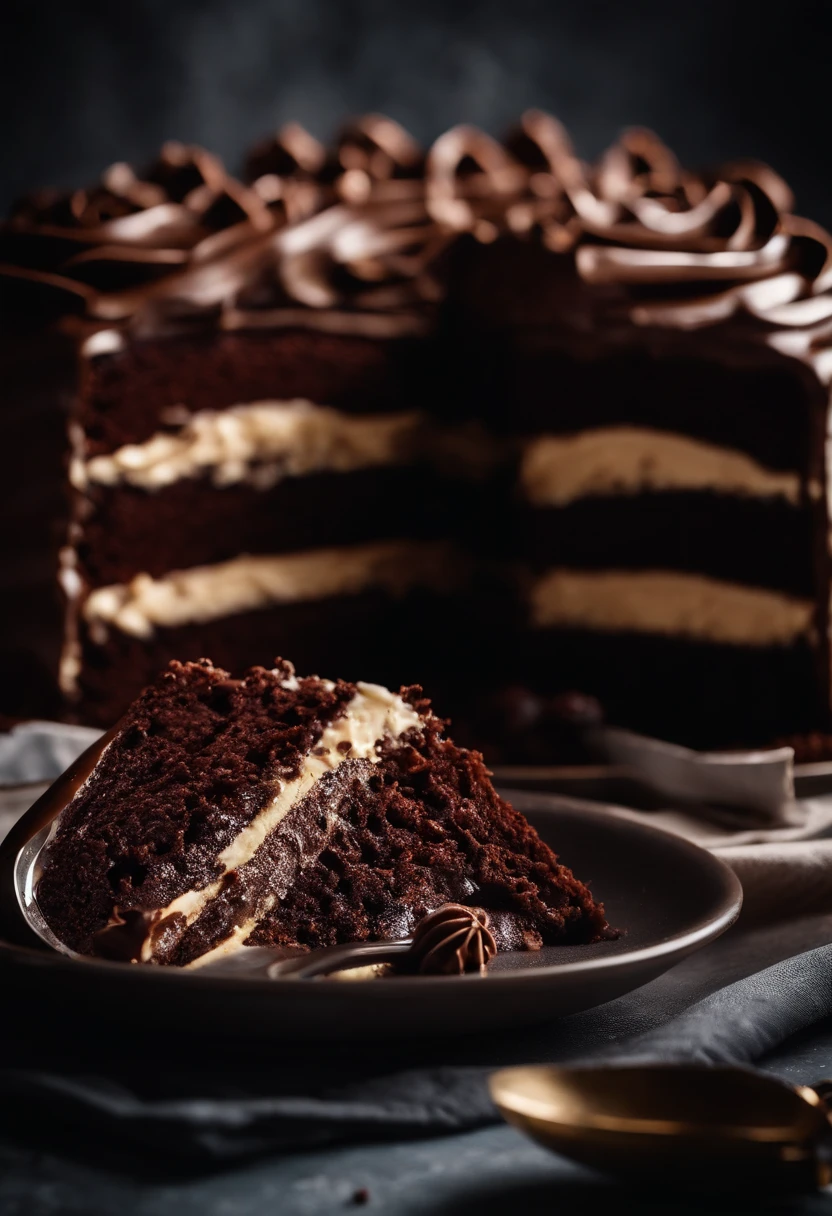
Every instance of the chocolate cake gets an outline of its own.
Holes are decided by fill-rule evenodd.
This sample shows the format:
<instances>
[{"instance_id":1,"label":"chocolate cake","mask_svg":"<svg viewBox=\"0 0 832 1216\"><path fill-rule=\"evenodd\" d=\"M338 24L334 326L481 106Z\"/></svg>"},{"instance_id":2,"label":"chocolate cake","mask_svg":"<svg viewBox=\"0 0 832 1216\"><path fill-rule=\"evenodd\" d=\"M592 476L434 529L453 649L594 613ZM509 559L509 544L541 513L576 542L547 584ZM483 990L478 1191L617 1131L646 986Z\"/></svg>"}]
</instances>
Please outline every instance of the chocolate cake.
<instances>
[{"instance_id":1,"label":"chocolate cake","mask_svg":"<svg viewBox=\"0 0 832 1216\"><path fill-rule=\"evenodd\" d=\"M494 758L551 759L551 708L565 692L599 700L609 720L697 746L755 745L832 728L827 436L832 318L829 235L794 214L790 190L770 168L746 160L694 175L648 132L629 132L591 167L580 162L555 119L531 112L502 143L466 126L446 132L425 153L392 121L374 116L347 127L331 150L293 126L254 149L242 184L205 152L171 144L145 173L115 165L94 190L25 200L0 231L0 304L4 319L2 420L20 455L4 478L2 712L58 712L107 726L169 658L209 655L238 670L280 649L309 671L330 669L396 686L421 680L474 738L473 704L541 706L530 730L487 739Z\"/></svg>"},{"instance_id":2,"label":"chocolate cake","mask_svg":"<svg viewBox=\"0 0 832 1216\"><path fill-rule=\"evenodd\" d=\"M454 746L417 687L394 694L379 685L297 677L291 664L279 661L274 669L254 667L238 680L206 661L174 663L143 693L101 745L101 753L87 781L71 795L44 850L35 898L58 939L79 953L168 965L199 966L251 944L301 948L408 935L425 915L450 901L488 909L491 929L501 949L535 949L546 943L585 943L608 935L604 909L538 837L527 821L496 794L480 755Z\"/></svg>"}]
</instances>

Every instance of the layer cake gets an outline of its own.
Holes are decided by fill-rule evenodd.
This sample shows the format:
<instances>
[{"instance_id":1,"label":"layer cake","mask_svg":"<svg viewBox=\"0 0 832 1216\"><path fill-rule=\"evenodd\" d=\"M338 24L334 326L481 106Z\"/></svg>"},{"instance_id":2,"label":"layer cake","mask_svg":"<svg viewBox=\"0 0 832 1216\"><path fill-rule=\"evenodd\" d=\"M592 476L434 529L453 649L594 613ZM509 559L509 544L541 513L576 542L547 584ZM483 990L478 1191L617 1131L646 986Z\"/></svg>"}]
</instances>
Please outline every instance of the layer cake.
<instances>
[{"instance_id":1,"label":"layer cake","mask_svg":"<svg viewBox=\"0 0 832 1216\"><path fill-rule=\"evenodd\" d=\"M746 161L693 175L648 132L629 132L591 167L580 162L555 119L531 112L502 143L466 126L447 131L425 154L390 120L373 117L347 127L331 150L290 126L251 153L243 185L204 152L172 144L144 174L114 166L96 190L24 202L0 233L0 286L6 320L4 417L21 455L5 485L3 634L9 646L6 711L21 688L37 707L108 725L169 657L207 654L237 670L281 649L309 670L332 669L394 685L422 680L494 759L551 759L553 742L544 729L561 694L576 690L600 700L608 719L698 746L753 744L830 727L829 564L826 445L832 316L828 234L794 214L790 191L770 168ZM471 706L519 704L528 730L493 728Z\"/></svg>"}]
</instances>

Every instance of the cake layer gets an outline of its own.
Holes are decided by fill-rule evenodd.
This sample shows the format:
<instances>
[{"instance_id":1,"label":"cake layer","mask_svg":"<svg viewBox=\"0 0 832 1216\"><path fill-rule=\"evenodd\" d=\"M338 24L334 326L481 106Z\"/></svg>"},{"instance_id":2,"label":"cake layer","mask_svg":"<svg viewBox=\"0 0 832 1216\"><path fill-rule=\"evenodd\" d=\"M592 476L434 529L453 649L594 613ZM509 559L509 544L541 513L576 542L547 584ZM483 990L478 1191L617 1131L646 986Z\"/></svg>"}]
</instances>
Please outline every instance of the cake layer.
<instances>
[{"instance_id":1,"label":"cake layer","mask_svg":"<svg viewBox=\"0 0 832 1216\"><path fill-rule=\"evenodd\" d=\"M182 481L151 493L128 486L91 487L76 549L85 580L92 586L126 582L143 571L158 579L174 569L225 562L241 554L275 554L404 538L427 539L447 534L447 516L464 492L428 470L411 466L365 469L349 473L319 473L284 480L263 491L241 484L215 488L208 478Z\"/></svg>"},{"instance_id":2,"label":"cake layer","mask_svg":"<svg viewBox=\"0 0 832 1216\"><path fill-rule=\"evenodd\" d=\"M295 653L304 671L332 670L336 658L346 679L365 679L397 687L421 678L432 685L453 659L464 667L459 623L470 615L470 602L415 589L396 602L380 590L280 605L173 628L156 628L150 637L138 637L110 627L105 642L95 643L82 619L69 691L79 720L106 727L112 724L139 693L175 655L191 661L210 653L222 666L252 666L274 649Z\"/></svg>"},{"instance_id":3,"label":"cake layer","mask_svg":"<svg viewBox=\"0 0 832 1216\"><path fill-rule=\"evenodd\" d=\"M219 960L245 946L256 933L260 921L270 916L276 904L285 902L306 868L314 865L340 827L349 832L349 812L356 803L373 800L372 779L381 756L358 759L343 755L337 768L321 775L314 789L289 810L281 827L271 832L251 858L224 881L180 901L191 915L175 911L166 915L180 918L180 931L156 953L156 961L187 966L202 966ZM446 894L430 881L426 883L422 898L435 907L446 901ZM295 925L295 936L306 946L310 930L322 920L319 913L308 918L306 926ZM458 875L455 894L463 898L472 894L473 885ZM392 907L378 907L379 921L387 912L387 923L392 927L395 914ZM407 921L409 910L400 906L398 928ZM257 936L259 941L272 944L273 932ZM402 936L408 929L387 933L387 924L381 936Z\"/></svg>"},{"instance_id":4,"label":"cake layer","mask_svg":"<svg viewBox=\"0 0 832 1216\"><path fill-rule=\"evenodd\" d=\"M709 358L704 351L700 357L674 355L631 347L616 354L589 348L582 359L542 345L536 348L532 332L516 348L500 351L499 341L492 345L493 358L506 360L503 369L494 372L484 390L493 426L505 433L532 436L543 434L573 435L591 429L627 427L686 436L731 452L744 453L769 471L806 472L809 466L811 399L799 366L760 351L758 365L734 364Z\"/></svg>"},{"instance_id":5,"label":"cake layer","mask_svg":"<svg viewBox=\"0 0 832 1216\"><path fill-rule=\"evenodd\" d=\"M162 950L148 937L142 946L141 960L202 964L240 948L263 916L284 898L299 872L322 852L338 819L331 809L333 788L338 788L342 769L365 776L381 759L381 741L397 744L406 736L421 730L423 723L418 713L398 696L378 685L359 682L339 715L327 725L291 780L273 782L274 795L216 857L217 876L211 883L188 890L157 911L159 926L168 925ZM309 807L307 797L315 790L317 806ZM212 947L207 953L204 949L208 925Z\"/></svg>"},{"instance_id":6,"label":"cake layer","mask_svg":"<svg viewBox=\"0 0 832 1216\"><path fill-rule=\"evenodd\" d=\"M419 453L423 416L416 412L362 416L352 415L301 399L293 401L268 401L236 405L224 411L204 411L189 415L178 425L159 431L143 443L123 445L110 454L101 454L88 460L75 458L69 472L74 488L84 491L91 483L108 486L127 485L153 491L182 480L207 477L215 487L243 483L265 490L285 478L323 471L347 472L370 467L408 463ZM175 407L165 415L169 423L183 415L182 407Z\"/></svg>"},{"instance_id":7,"label":"cake layer","mask_svg":"<svg viewBox=\"0 0 832 1216\"><path fill-rule=\"evenodd\" d=\"M800 599L765 589L744 586L701 576L668 571L583 571L552 569L535 580L531 589L530 604L531 623L538 627L582 628L610 632L633 631L642 633L677 636L749 647L787 645L812 637L816 608L812 599Z\"/></svg>"},{"instance_id":8,"label":"cake layer","mask_svg":"<svg viewBox=\"0 0 832 1216\"><path fill-rule=\"evenodd\" d=\"M72 343L59 335L32 337L0 331L0 365L2 369L2 391L0 395L0 432L6 453L2 481L3 509L0 513L0 711L14 717L58 717L64 711L55 681L63 624L63 607L56 583L58 552L66 532L69 505L64 482L66 421L61 392L72 373L75 361Z\"/></svg>"},{"instance_id":9,"label":"cake layer","mask_svg":"<svg viewBox=\"0 0 832 1216\"><path fill-rule=\"evenodd\" d=\"M823 709L818 653L803 637L790 645L733 645L655 634L586 629L580 627L539 629L527 638L525 658L517 666L528 686L545 696L577 689L600 699L608 722L697 748L753 747L783 736L789 723L795 732L809 731Z\"/></svg>"},{"instance_id":10,"label":"cake layer","mask_svg":"<svg viewBox=\"0 0 832 1216\"><path fill-rule=\"evenodd\" d=\"M816 578L813 554L813 505L794 507L781 498L756 499L707 492L675 491L606 497L587 496L562 507L517 507L506 538L509 552L524 557L538 572L555 566L591 570L618 569L669 569L779 590L807 598L815 594Z\"/></svg>"},{"instance_id":11,"label":"cake layer","mask_svg":"<svg viewBox=\"0 0 832 1216\"><path fill-rule=\"evenodd\" d=\"M680 435L643 428L619 426L582 431L573 435L544 435L526 441L519 474L520 492L529 503L541 506L564 506L586 497L641 494L645 492L698 490L758 499L778 498L795 507L801 501L801 478L799 472L770 470L744 453ZM809 489L815 498L823 492L816 484Z\"/></svg>"},{"instance_id":12,"label":"cake layer","mask_svg":"<svg viewBox=\"0 0 832 1216\"><path fill-rule=\"evenodd\" d=\"M114 349L108 351L99 333L90 349L106 351L89 359L84 396L75 419L86 438L85 459L115 452L126 445L147 443L163 426L171 408L181 406L190 414L227 409L247 402L307 400L347 413L383 413L442 408L432 372L432 351L411 340L377 340L294 328L251 332L221 332L125 343L116 334Z\"/></svg>"},{"instance_id":13,"label":"cake layer","mask_svg":"<svg viewBox=\"0 0 832 1216\"><path fill-rule=\"evenodd\" d=\"M343 715L355 692L351 685L292 680L290 669L252 672L245 684L206 665L175 665L146 693L103 754L92 775L78 793L47 850L44 874L38 885L38 902L48 919L61 925L66 941L82 951L91 951L93 935L108 925L115 906L129 907L140 890L143 907L162 908L186 891L208 885L217 875L217 858L274 798L274 784L298 778L308 755L330 723ZM114 812L118 820L118 841L111 835Z\"/></svg>"},{"instance_id":14,"label":"cake layer","mask_svg":"<svg viewBox=\"0 0 832 1216\"><path fill-rule=\"evenodd\" d=\"M595 940L610 934L586 900L586 888L561 864L555 866L522 816L497 797L480 755L457 748L442 737L436 720L429 721L417 748L383 748L383 759L369 782L347 791L334 805L338 816L327 847L298 876L285 897L274 905L248 939L250 945L287 945L295 941L312 948L342 941L409 934L432 902L455 900L488 908L500 950L536 948L540 943Z\"/></svg>"},{"instance_id":15,"label":"cake layer","mask_svg":"<svg viewBox=\"0 0 832 1216\"><path fill-rule=\"evenodd\" d=\"M396 597L415 586L453 587L458 572L452 547L444 542L397 541L276 555L243 555L223 563L173 571L157 579L142 573L128 583L96 588L85 597L80 609L93 637L104 642L110 627L143 639L152 636L157 628L172 628L214 620L280 604L320 600L379 588Z\"/></svg>"}]
</instances>

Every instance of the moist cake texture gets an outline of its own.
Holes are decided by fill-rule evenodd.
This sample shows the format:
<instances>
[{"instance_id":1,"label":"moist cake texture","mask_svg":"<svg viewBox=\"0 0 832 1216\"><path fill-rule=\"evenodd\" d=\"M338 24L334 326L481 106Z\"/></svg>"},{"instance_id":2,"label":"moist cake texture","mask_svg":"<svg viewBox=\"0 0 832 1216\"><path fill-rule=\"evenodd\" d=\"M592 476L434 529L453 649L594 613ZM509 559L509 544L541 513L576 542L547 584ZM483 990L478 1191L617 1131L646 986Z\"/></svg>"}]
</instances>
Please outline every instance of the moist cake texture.
<instances>
[{"instance_id":1,"label":"moist cake texture","mask_svg":"<svg viewBox=\"0 0 832 1216\"><path fill-rule=\"evenodd\" d=\"M35 897L47 921L60 940L79 953L176 966L202 965L251 944L300 948L407 935L426 914L449 901L487 908L501 949L536 949L543 944L592 942L609 934L603 907L541 841L525 819L496 794L480 755L454 746L417 687L393 693L378 685L297 677L289 663L251 669L239 680L204 660L198 663L175 662L133 705L106 743L92 774L64 809L43 855Z\"/></svg>"},{"instance_id":2,"label":"moist cake texture","mask_svg":"<svg viewBox=\"0 0 832 1216\"><path fill-rule=\"evenodd\" d=\"M116 165L93 190L25 199L0 230L3 396L0 424L22 450L3 482L7 509L0 530L3 712L59 712L108 727L169 658L207 655L238 671L280 649L306 670L332 670L395 687L419 680L474 740L478 706L493 700L544 706L530 730L485 738L494 760L551 761L550 704L566 692L596 698L609 720L699 747L751 745L832 730L828 460L832 238L796 213L789 187L768 167L746 160L694 174L650 133L630 130L591 166L580 162L557 120L532 111L500 142L470 127L454 127L423 152L398 125L375 115L348 125L329 149L293 125L256 147L240 183L206 152L172 144L141 174Z\"/></svg>"}]
</instances>

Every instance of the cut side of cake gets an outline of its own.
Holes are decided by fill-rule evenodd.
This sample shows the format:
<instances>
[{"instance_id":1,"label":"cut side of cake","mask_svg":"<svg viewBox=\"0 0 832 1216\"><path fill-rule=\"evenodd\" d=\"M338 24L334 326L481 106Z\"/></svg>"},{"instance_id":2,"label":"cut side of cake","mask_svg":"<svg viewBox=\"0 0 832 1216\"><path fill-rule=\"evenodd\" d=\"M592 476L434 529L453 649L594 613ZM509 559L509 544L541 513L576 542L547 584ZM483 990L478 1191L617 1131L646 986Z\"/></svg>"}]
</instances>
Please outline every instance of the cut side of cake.
<instances>
[{"instance_id":1,"label":"cut side of cake","mask_svg":"<svg viewBox=\"0 0 832 1216\"><path fill-rule=\"evenodd\" d=\"M297 677L290 663L278 661L274 669L251 668L241 680L205 661L172 664L142 695L106 739L90 777L66 804L43 853L36 894L43 915L58 938L77 953L151 963L192 967L220 959L248 945L303 948L408 935L423 917L449 900L487 908L500 949L536 949L545 944L591 942L609 935L603 907L542 842L523 816L498 796L480 755L454 746L417 686L394 693L379 685Z\"/></svg>"},{"instance_id":2,"label":"cut side of cake","mask_svg":"<svg viewBox=\"0 0 832 1216\"><path fill-rule=\"evenodd\" d=\"M204 151L171 144L139 175L120 163L88 190L24 199L0 227L0 432L17 456L4 471L0 525L0 712L11 717L57 716L108 728L168 661L207 655L238 672L277 652L293 655L300 671L334 671L394 688L423 681L458 731L496 763L552 764L562 747L557 701L577 693L598 703L607 722L701 749L767 746L780 737L823 739L832 731L830 386L832 379L832 236L795 213L792 193L774 171L747 159L692 173L650 132L629 130L591 165L581 160L555 118L529 111L500 142L469 126L450 129L423 152L396 123L377 115L349 124L327 148L292 124L255 150L240 182Z\"/></svg>"}]
</instances>

